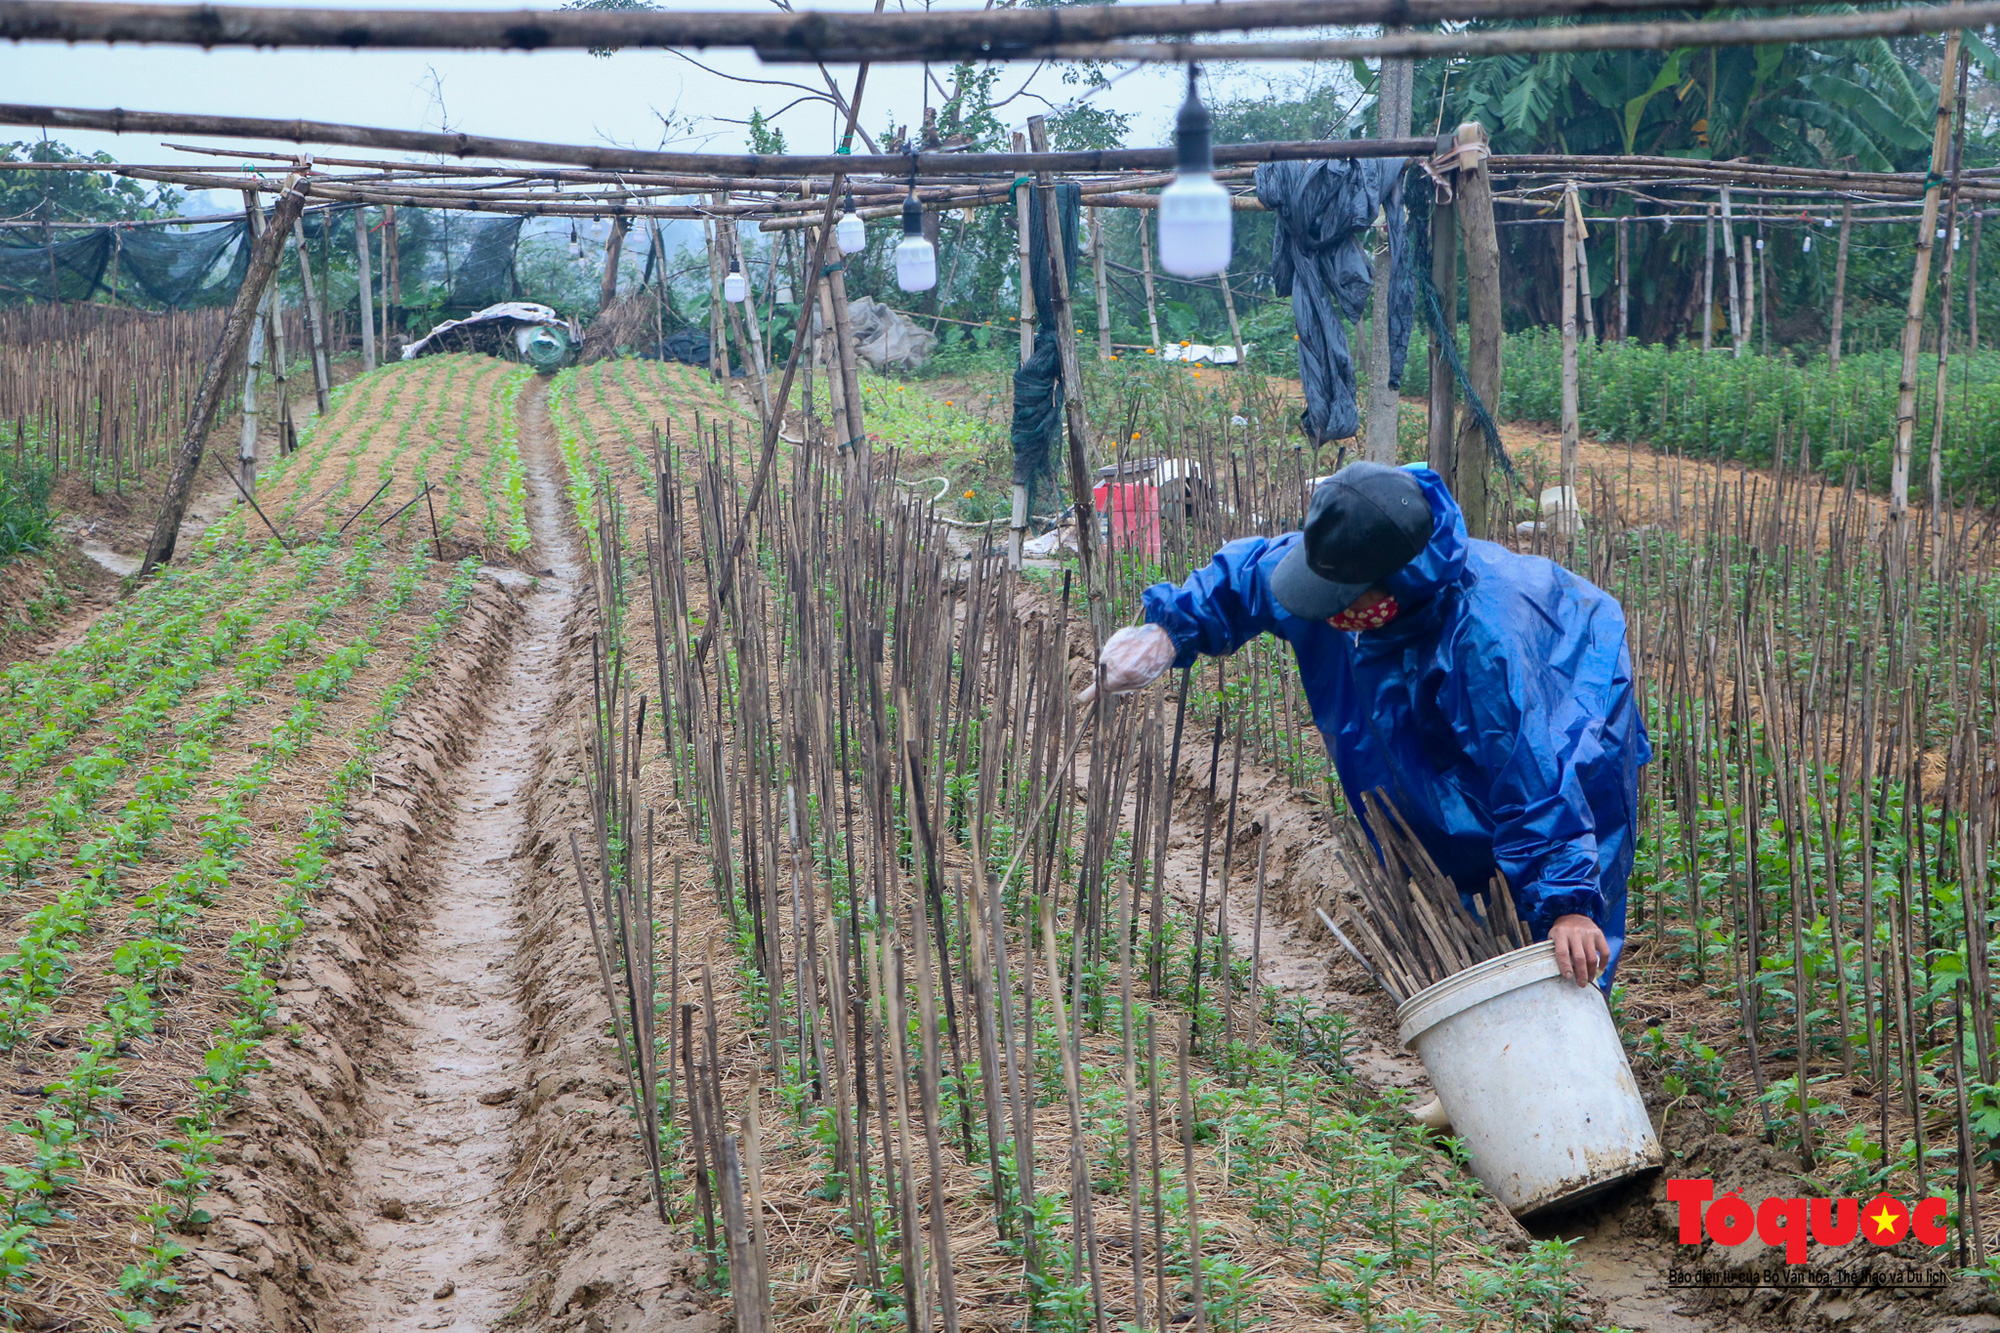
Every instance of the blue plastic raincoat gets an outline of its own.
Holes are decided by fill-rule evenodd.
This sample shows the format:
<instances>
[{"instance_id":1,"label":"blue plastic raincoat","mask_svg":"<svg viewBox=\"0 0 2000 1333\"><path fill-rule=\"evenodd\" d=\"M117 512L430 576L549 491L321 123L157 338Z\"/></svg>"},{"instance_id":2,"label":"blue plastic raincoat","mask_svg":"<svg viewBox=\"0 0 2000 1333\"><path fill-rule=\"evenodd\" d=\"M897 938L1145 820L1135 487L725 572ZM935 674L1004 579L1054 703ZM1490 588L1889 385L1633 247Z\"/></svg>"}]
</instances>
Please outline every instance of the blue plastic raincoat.
<instances>
[{"instance_id":1,"label":"blue plastic raincoat","mask_svg":"<svg viewBox=\"0 0 2000 1333\"><path fill-rule=\"evenodd\" d=\"M1639 770L1652 753L1634 698L1623 611L1611 596L1555 563L1468 537L1460 509L1433 470L1411 466L1429 501L1434 525L1426 550L1384 583L1402 608L1397 619L1379 630L1349 633L1286 613L1270 592L1269 575L1301 535L1231 541L1182 585L1157 584L1144 593L1145 618L1167 629L1178 649L1175 666L1189 666L1198 654L1227 655L1259 633L1272 633L1292 644L1312 712L1348 797L1382 788L1471 908L1497 866L1506 873L1520 915L1538 941L1563 914L1586 914L1604 930L1613 960L1599 981L1608 990L1624 942L1627 882L1633 859Z\"/></svg>"}]
</instances>

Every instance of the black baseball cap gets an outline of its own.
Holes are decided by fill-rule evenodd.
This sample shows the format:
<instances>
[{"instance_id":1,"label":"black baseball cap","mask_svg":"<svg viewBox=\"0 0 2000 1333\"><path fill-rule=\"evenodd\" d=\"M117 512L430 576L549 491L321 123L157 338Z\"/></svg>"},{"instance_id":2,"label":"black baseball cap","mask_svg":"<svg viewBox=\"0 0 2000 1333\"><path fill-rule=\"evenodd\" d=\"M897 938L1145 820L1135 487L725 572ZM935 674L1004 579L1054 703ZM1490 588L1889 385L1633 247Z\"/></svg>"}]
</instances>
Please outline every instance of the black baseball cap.
<instances>
[{"instance_id":1,"label":"black baseball cap","mask_svg":"<svg viewBox=\"0 0 2000 1333\"><path fill-rule=\"evenodd\" d=\"M1433 523L1429 505L1415 476L1406 469L1359 460L1319 483L1312 494L1300 543L1282 559L1270 577L1273 595L1286 611L1303 619L1324 620L1333 617L1422 552L1430 538Z\"/></svg>"}]
</instances>

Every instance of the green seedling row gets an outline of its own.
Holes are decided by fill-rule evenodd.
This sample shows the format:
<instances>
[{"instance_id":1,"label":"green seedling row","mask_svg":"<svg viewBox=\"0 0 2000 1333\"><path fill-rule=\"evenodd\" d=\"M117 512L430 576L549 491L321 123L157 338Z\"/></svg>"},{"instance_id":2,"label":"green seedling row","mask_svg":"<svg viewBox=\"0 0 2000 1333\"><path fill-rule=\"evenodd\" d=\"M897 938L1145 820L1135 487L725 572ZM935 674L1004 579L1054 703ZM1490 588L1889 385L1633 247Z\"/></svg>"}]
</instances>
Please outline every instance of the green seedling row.
<instances>
[{"instance_id":1,"label":"green seedling row","mask_svg":"<svg viewBox=\"0 0 2000 1333\"><path fill-rule=\"evenodd\" d=\"M0 1185L0 1220L10 1228L43 1226L57 1217L52 1201L64 1188L62 1181L31 1164L73 1156L78 1142L108 1121L119 1089L118 1057L127 1043L150 1036L169 975L182 959L181 937L229 882L255 833L246 812L276 774L325 724L327 706L340 696L422 583L428 561L414 556L396 575L361 635L297 677L291 690L300 700L255 749L254 763L222 786L212 811L201 819L202 853L136 900L132 920L146 932L120 945L111 956L110 973L126 980L99 1021L90 1026L69 1071L51 1083L33 1123L9 1127L34 1139L30 1169L11 1169ZM67 927L35 941L39 958L51 965L41 977L8 975L5 1004L22 1006L21 992L36 987L43 997L27 999L24 1007L45 1013L65 967L57 955L80 945L93 909L115 899L117 871L144 855L143 840L108 839L105 854L78 864L84 875L65 910L44 925ZM204 718L226 722L283 664L317 641L327 619L366 595L380 548L372 543L349 556L338 584L244 659L244 673L235 689L212 705ZM185 770L169 781L184 792L217 737L208 732L192 734L177 756ZM13 1245L33 1247L33 1231L12 1235ZM126 1295L130 1301L150 1289L143 1283ZM139 810L131 818L148 821L154 810Z\"/></svg>"},{"instance_id":2,"label":"green seedling row","mask_svg":"<svg viewBox=\"0 0 2000 1333\"><path fill-rule=\"evenodd\" d=\"M81 641L42 663L16 665L5 672L0 697L8 706L0 715L0 735L23 738L0 761L0 770L12 787L0 793L0 818L10 817L19 807L22 786L89 729L103 708L152 682L181 654L218 600L234 600L281 552L272 542L221 568L202 571L205 579L192 579L172 568L159 581L152 596L129 602L92 628Z\"/></svg>"},{"instance_id":3,"label":"green seedling row","mask_svg":"<svg viewBox=\"0 0 2000 1333\"><path fill-rule=\"evenodd\" d=\"M71 758L61 769L57 785L38 809L0 838L0 865L5 867L8 892L31 884L40 866L71 834L80 834L91 822L98 802L117 784L131 764L147 754L155 735L184 698L203 683L210 672L234 651L269 606L305 587L316 573L324 554L304 557L290 578L266 582L249 600L230 606L227 585L217 585L207 599L207 607L224 606L213 632L161 667L148 687L105 728L107 740L87 753ZM150 773L138 780L139 798L157 794Z\"/></svg>"},{"instance_id":4,"label":"green seedling row","mask_svg":"<svg viewBox=\"0 0 2000 1333\"><path fill-rule=\"evenodd\" d=\"M439 607L414 641L409 662L385 692L368 723L355 739L355 753L336 773L321 804L310 814L301 844L285 859L290 873L280 883L276 914L234 935L230 953L238 972L230 985L240 1005L237 1015L215 1033L203 1056L203 1072L194 1080L192 1105L178 1122L179 1135L164 1146L176 1154L179 1174L160 1183L161 1198L140 1211L137 1222L146 1232L144 1256L122 1273L116 1292L125 1307L119 1316L127 1328L145 1328L179 1291L172 1265L186 1250L173 1236L176 1228L204 1219L194 1206L210 1179L221 1140L220 1126L249 1078L268 1064L259 1047L274 1034L279 995L271 974L306 927L305 914L326 882L334 846L344 830L349 805L373 782L375 761L406 698L427 676L438 647L463 616L479 575L476 561L466 560L458 566ZM305 738L302 729L286 741L293 749Z\"/></svg>"}]
</instances>

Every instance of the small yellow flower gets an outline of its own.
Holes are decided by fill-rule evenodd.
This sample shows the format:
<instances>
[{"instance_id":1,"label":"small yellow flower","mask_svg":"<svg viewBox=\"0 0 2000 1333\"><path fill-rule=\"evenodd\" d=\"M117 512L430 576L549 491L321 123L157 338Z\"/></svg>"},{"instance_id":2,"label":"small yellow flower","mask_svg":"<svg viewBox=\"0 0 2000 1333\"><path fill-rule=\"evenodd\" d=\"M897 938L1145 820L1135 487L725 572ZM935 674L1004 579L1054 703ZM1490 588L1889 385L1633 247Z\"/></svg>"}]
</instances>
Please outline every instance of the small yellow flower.
<instances>
[{"instance_id":1,"label":"small yellow flower","mask_svg":"<svg viewBox=\"0 0 2000 1333\"><path fill-rule=\"evenodd\" d=\"M944 400L944 405L949 406L953 406L953 400Z\"/></svg>"},{"instance_id":2,"label":"small yellow flower","mask_svg":"<svg viewBox=\"0 0 2000 1333\"><path fill-rule=\"evenodd\" d=\"M1156 349L1152 347L1148 347L1146 350L1148 354L1154 354L1156 351Z\"/></svg>"},{"instance_id":3,"label":"small yellow flower","mask_svg":"<svg viewBox=\"0 0 2000 1333\"><path fill-rule=\"evenodd\" d=\"M963 498L967 500L971 500L976 498L974 490L969 489L963 492Z\"/></svg>"},{"instance_id":4,"label":"small yellow flower","mask_svg":"<svg viewBox=\"0 0 2000 1333\"><path fill-rule=\"evenodd\" d=\"M1135 441L1141 439L1141 432L1134 431L1131 437Z\"/></svg>"},{"instance_id":5,"label":"small yellow flower","mask_svg":"<svg viewBox=\"0 0 2000 1333\"><path fill-rule=\"evenodd\" d=\"M1180 344L1183 348L1190 346L1190 342L1186 340L1182 340Z\"/></svg>"}]
</instances>

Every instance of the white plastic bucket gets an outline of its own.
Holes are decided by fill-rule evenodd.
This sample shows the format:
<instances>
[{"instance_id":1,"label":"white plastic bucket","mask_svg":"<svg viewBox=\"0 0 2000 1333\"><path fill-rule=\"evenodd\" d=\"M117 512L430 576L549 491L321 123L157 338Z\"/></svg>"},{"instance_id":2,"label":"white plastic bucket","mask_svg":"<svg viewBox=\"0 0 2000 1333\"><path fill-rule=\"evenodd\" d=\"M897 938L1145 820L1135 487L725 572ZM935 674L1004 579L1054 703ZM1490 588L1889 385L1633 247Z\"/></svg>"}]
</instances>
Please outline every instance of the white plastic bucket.
<instances>
[{"instance_id":1,"label":"white plastic bucket","mask_svg":"<svg viewBox=\"0 0 2000 1333\"><path fill-rule=\"evenodd\" d=\"M1400 1006L1397 1015L1401 1042L1419 1054L1456 1134L1468 1147L1472 1170L1501 1203L1518 1217L1569 1206L1630 1177L1662 1166L1662 1153L1603 994L1596 986L1578 986L1559 975L1552 944L1544 942L1478 964L1423 990Z\"/></svg>"}]
</instances>

